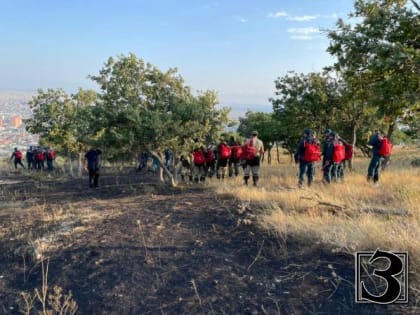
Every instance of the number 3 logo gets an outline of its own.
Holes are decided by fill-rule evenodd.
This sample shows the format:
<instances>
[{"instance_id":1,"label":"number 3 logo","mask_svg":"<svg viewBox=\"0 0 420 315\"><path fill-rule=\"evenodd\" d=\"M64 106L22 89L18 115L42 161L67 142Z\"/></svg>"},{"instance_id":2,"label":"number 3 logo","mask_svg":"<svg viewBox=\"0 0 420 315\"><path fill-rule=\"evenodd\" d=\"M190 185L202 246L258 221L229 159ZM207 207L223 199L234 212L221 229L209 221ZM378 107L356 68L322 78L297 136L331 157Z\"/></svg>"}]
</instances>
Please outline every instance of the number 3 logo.
<instances>
[{"instance_id":1,"label":"number 3 logo","mask_svg":"<svg viewBox=\"0 0 420 315\"><path fill-rule=\"evenodd\" d=\"M382 304L388 304L396 302L406 302L407 296L407 253L394 253L377 249L373 254L365 252L361 253L356 253L358 273L356 275L356 302L368 302ZM386 284L385 291L379 295L372 294L367 288L364 281L360 280L362 268L359 260L364 257L370 257L368 262L371 266L377 261L383 259L387 261L386 269L379 269L375 267L371 275L373 281L377 282L378 278L382 279ZM403 298L405 299L401 299L402 291L404 291ZM401 278L404 280L402 284Z\"/></svg>"}]
</instances>

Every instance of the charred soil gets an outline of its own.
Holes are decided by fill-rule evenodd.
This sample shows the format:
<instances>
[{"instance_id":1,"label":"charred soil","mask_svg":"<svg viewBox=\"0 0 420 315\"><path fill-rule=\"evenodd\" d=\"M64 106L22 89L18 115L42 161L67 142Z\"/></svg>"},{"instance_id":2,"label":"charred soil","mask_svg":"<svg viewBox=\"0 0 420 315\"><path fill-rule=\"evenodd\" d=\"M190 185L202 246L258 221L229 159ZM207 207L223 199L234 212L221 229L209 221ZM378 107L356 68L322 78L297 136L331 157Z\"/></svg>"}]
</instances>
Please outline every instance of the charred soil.
<instances>
[{"instance_id":1,"label":"charred soil","mask_svg":"<svg viewBox=\"0 0 420 315\"><path fill-rule=\"evenodd\" d=\"M327 245L290 237L285 240L260 228L256 218L263 209L244 208L240 201L229 195L218 195L206 186L183 186L174 188L159 184L153 174L128 173L102 176L99 189L86 188L86 179L51 178L40 181L26 174L10 177L2 176L3 183L0 187L0 255L0 314L20 314L24 309L21 292L32 292L42 284L41 261L48 262L48 287L59 285L66 292L71 291L78 306L78 314L375 314L398 313L399 309L382 306L354 304L354 256L340 252L334 252ZM35 314L42 308L36 303L31 314Z\"/></svg>"}]
</instances>

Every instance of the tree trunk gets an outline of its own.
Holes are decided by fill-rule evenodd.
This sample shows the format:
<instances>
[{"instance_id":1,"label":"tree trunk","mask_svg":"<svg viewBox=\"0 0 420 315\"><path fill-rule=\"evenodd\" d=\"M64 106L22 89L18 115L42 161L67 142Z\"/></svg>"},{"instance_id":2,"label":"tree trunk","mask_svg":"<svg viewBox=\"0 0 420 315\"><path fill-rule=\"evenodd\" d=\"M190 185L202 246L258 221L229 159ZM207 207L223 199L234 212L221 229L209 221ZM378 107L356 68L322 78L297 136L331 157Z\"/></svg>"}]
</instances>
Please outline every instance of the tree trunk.
<instances>
[{"instance_id":1,"label":"tree trunk","mask_svg":"<svg viewBox=\"0 0 420 315\"><path fill-rule=\"evenodd\" d=\"M412 0L410 0L414 7L419 11L420 11L420 7L418 3L416 1Z\"/></svg>"},{"instance_id":2,"label":"tree trunk","mask_svg":"<svg viewBox=\"0 0 420 315\"><path fill-rule=\"evenodd\" d=\"M82 176L83 162L83 154L84 153L80 152L78 154L78 176L80 177Z\"/></svg>"},{"instance_id":3,"label":"tree trunk","mask_svg":"<svg viewBox=\"0 0 420 315\"><path fill-rule=\"evenodd\" d=\"M66 149L67 153L67 157L69 165L69 170L71 178L72 177L74 177L73 167L72 162L71 153L67 150Z\"/></svg>"},{"instance_id":4,"label":"tree trunk","mask_svg":"<svg viewBox=\"0 0 420 315\"><path fill-rule=\"evenodd\" d=\"M280 165L280 156L278 142L276 142L276 146L277 160Z\"/></svg>"},{"instance_id":5,"label":"tree trunk","mask_svg":"<svg viewBox=\"0 0 420 315\"><path fill-rule=\"evenodd\" d=\"M357 141L357 124L354 122L353 121L352 128L352 138L351 143L353 147L353 152L352 159L354 158L356 145Z\"/></svg>"},{"instance_id":6,"label":"tree trunk","mask_svg":"<svg viewBox=\"0 0 420 315\"><path fill-rule=\"evenodd\" d=\"M395 129L395 122L393 122L388 126L387 137L389 139L391 139L391 137Z\"/></svg>"}]
</instances>

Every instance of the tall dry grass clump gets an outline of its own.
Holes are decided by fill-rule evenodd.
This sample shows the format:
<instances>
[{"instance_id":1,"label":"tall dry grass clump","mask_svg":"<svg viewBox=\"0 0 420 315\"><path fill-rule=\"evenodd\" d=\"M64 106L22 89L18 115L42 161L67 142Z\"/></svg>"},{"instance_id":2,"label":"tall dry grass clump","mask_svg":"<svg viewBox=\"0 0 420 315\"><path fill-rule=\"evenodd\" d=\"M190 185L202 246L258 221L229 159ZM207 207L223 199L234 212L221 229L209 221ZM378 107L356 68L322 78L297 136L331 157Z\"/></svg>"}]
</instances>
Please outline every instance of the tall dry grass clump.
<instances>
[{"instance_id":1,"label":"tall dry grass clump","mask_svg":"<svg viewBox=\"0 0 420 315\"><path fill-rule=\"evenodd\" d=\"M420 158L420 151L412 149L395 150L389 166L381 175L379 183L375 184L366 181L367 167L370 159L364 158L354 159L354 172L347 172L344 182L323 185L320 166L318 166L315 182L311 188L298 188L297 182L298 166L285 161L272 166L262 165L260 184L257 188L244 186L241 178L230 179L216 188L219 193L228 193L247 203L257 203L268 211L258 216L258 222L262 227L275 233L287 244L287 238L309 240L314 243L321 242L337 249L351 253L361 250L374 250L378 248L394 251L408 251L410 260L410 272L412 279L417 278L412 284L414 290L420 290L420 279L414 274L420 274L420 167L413 167L410 163L416 156Z\"/></svg>"}]
</instances>

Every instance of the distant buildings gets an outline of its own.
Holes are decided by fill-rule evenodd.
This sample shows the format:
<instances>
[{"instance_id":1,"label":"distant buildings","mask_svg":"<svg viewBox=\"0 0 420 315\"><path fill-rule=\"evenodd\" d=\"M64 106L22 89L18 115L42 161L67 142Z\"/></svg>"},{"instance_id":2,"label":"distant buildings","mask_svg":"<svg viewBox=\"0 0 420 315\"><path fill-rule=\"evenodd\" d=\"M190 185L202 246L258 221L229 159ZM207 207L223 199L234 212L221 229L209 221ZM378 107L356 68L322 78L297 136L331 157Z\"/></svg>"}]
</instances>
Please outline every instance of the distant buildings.
<instances>
[{"instance_id":1,"label":"distant buildings","mask_svg":"<svg viewBox=\"0 0 420 315\"><path fill-rule=\"evenodd\" d=\"M0 91L0 157L6 157L10 155L14 147L18 147L23 150L30 145L38 143L38 136L28 133L25 129L24 118L30 117L32 113L28 105L28 102L34 93L20 92L4 92Z\"/></svg>"},{"instance_id":2,"label":"distant buildings","mask_svg":"<svg viewBox=\"0 0 420 315\"><path fill-rule=\"evenodd\" d=\"M17 128L19 128L22 124L22 119L20 115L14 115L9 119L11 119L11 123L12 127Z\"/></svg>"}]
</instances>

